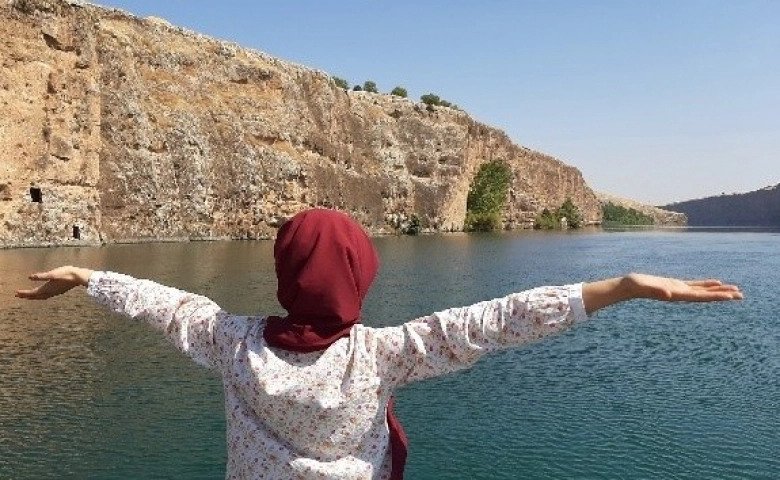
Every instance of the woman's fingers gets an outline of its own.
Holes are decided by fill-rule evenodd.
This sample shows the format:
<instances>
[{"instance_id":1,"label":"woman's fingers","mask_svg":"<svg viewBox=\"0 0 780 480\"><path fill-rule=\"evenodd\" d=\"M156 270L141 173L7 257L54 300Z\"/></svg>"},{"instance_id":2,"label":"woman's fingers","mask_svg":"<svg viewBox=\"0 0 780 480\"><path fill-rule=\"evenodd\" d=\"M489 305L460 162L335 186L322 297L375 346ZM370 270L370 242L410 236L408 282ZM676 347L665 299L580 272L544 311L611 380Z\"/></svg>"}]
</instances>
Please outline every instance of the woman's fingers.
<instances>
[{"instance_id":1,"label":"woman's fingers","mask_svg":"<svg viewBox=\"0 0 780 480\"><path fill-rule=\"evenodd\" d=\"M684 282L691 286L701 286L706 287L717 286L722 285L722 281L715 279L706 279L702 280L689 280Z\"/></svg>"},{"instance_id":2,"label":"woman's fingers","mask_svg":"<svg viewBox=\"0 0 780 480\"><path fill-rule=\"evenodd\" d=\"M17 290L14 295L18 298L29 299L34 299L38 298L38 294L39 288L34 288L36 289Z\"/></svg>"},{"instance_id":3,"label":"woman's fingers","mask_svg":"<svg viewBox=\"0 0 780 480\"><path fill-rule=\"evenodd\" d=\"M68 271L68 267L59 267L52 270L47 271L43 272L37 272L33 273L28 277L32 280L42 281L47 280L68 280L73 275Z\"/></svg>"},{"instance_id":4,"label":"woman's fingers","mask_svg":"<svg viewBox=\"0 0 780 480\"><path fill-rule=\"evenodd\" d=\"M722 286L718 286L698 288L694 289L694 294L696 299L704 301L721 299L732 300L738 300L743 298L743 294L739 291L738 287L730 285L724 285Z\"/></svg>"},{"instance_id":5,"label":"woman's fingers","mask_svg":"<svg viewBox=\"0 0 780 480\"><path fill-rule=\"evenodd\" d=\"M672 278L662 279L655 285L656 289L656 299L671 301L684 301L701 302L731 300L737 300L743 298L742 294L737 286L724 284L722 281L715 279L704 279L680 281Z\"/></svg>"},{"instance_id":6,"label":"woman's fingers","mask_svg":"<svg viewBox=\"0 0 780 480\"><path fill-rule=\"evenodd\" d=\"M685 282L695 293L703 298L717 298L742 299L743 297L738 286L723 283L722 281L715 279L706 279L702 280L690 280Z\"/></svg>"}]
</instances>

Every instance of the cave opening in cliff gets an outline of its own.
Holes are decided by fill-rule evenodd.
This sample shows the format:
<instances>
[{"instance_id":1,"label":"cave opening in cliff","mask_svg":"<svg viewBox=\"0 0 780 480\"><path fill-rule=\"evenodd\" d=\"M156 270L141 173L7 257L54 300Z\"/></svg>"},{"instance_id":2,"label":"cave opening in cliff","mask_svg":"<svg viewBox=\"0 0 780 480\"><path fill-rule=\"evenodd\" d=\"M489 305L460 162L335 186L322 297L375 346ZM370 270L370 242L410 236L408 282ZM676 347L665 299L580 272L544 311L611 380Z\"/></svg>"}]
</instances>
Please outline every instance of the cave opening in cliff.
<instances>
[{"instance_id":1,"label":"cave opening in cliff","mask_svg":"<svg viewBox=\"0 0 780 480\"><path fill-rule=\"evenodd\" d=\"M30 193L31 201L34 203L42 203L42 192L40 188L38 187L31 187L30 189Z\"/></svg>"},{"instance_id":2,"label":"cave opening in cliff","mask_svg":"<svg viewBox=\"0 0 780 480\"><path fill-rule=\"evenodd\" d=\"M75 224L72 228L72 233L73 239L78 240L82 239L81 238L81 234L80 227L76 225Z\"/></svg>"}]
</instances>

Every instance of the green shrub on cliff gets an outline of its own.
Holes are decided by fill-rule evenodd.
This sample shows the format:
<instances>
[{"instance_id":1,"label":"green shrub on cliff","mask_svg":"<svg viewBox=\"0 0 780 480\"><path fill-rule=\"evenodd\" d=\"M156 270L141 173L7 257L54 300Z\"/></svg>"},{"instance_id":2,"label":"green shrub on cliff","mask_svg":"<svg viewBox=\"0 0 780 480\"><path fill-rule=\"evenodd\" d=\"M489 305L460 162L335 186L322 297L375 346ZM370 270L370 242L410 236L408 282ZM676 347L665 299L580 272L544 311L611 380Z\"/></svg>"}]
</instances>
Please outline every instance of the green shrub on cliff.
<instances>
[{"instance_id":1,"label":"green shrub on cliff","mask_svg":"<svg viewBox=\"0 0 780 480\"><path fill-rule=\"evenodd\" d=\"M389 93L392 95L404 98L407 98L408 94L407 90L403 87L397 86Z\"/></svg>"},{"instance_id":2,"label":"green shrub on cliff","mask_svg":"<svg viewBox=\"0 0 780 480\"><path fill-rule=\"evenodd\" d=\"M610 202L602 205L603 221L606 224L629 225L653 225L655 222L653 217L645 214L635 209L623 207Z\"/></svg>"},{"instance_id":3,"label":"green shrub on cliff","mask_svg":"<svg viewBox=\"0 0 780 480\"><path fill-rule=\"evenodd\" d=\"M420 100L425 104L428 111L433 111L435 106L441 106L451 108L457 110L461 109L456 105L439 97L439 96L432 93L421 95Z\"/></svg>"},{"instance_id":4,"label":"green shrub on cliff","mask_svg":"<svg viewBox=\"0 0 780 480\"><path fill-rule=\"evenodd\" d=\"M364 82L363 86L363 90L367 92L374 93L379 93L378 90L377 85L374 81L368 80Z\"/></svg>"},{"instance_id":5,"label":"green shrub on cliff","mask_svg":"<svg viewBox=\"0 0 780 480\"><path fill-rule=\"evenodd\" d=\"M571 228L578 228L582 226L583 221L583 217L577 206L573 202L571 198L567 198L558 210L557 212L559 223L564 217L566 220L567 226Z\"/></svg>"},{"instance_id":6,"label":"green shrub on cliff","mask_svg":"<svg viewBox=\"0 0 780 480\"><path fill-rule=\"evenodd\" d=\"M560 207L553 212L545 207L537 216L534 223L534 229L557 229L563 226L563 219L566 218L566 226L570 228L578 228L582 226L584 219L579 209L573 202L571 198L567 198Z\"/></svg>"},{"instance_id":7,"label":"green shrub on cliff","mask_svg":"<svg viewBox=\"0 0 780 480\"><path fill-rule=\"evenodd\" d=\"M403 234L408 235L418 235L422 230L422 226L419 218L416 214L412 214L408 222L402 225L401 230Z\"/></svg>"},{"instance_id":8,"label":"green shrub on cliff","mask_svg":"<svg viewBox=\"0 0 780 480\"><path fill-rule=\"evenodd\" d=\"M467 211L465 222L466 231L475 232L483 232L499 230L501 229L503 225L501 213L481 213L469 212Z\"/></svg>"},{"instance_id":9,"label":"green shrub on cliff","mask_svg":"<svg viewBox=\"0 0 780 480\"><path fill-rule=\"evenodd\" d=\"M534 224L535 229L549 230L559 228L560 224L557 218L548 208L544 208L536 217Z\"/></svg>"},{"instance_id":10,"label":"green shrub on cliff","mask_svg":"<svg viewBox=\"0 0 780 480\"><path fill-rule=\"evenodd\" d=\"M428 93L421 96L420 99L424 104L434 106L439 105L441 101L440 97L432 93Z\"/></svg>"},{"instance_id":11,"label":"green shrub on cliff","mask_svg":"<svg viewBox=\"0 0 780 480\"><path fill-rule=\"evenodd\" d=\"M466 231L490 231L502 228L502 214L511 180L511 171L508 165L501 160L492 160L482 165L476 175L470 187L467 199L467 211L465 225Z\"/></svg>"},{"instance_id":12,"label":"green shrub on cliff","mask_svg":"<svg viewBox=\"0 0 780 480\"><path fill-rule=\"evenodd\" d=\"M344 79L339 77L333 76L331 78L337 87L347 90L346 89L350 88L348 82Z\"/></svg>"}]
</instances>

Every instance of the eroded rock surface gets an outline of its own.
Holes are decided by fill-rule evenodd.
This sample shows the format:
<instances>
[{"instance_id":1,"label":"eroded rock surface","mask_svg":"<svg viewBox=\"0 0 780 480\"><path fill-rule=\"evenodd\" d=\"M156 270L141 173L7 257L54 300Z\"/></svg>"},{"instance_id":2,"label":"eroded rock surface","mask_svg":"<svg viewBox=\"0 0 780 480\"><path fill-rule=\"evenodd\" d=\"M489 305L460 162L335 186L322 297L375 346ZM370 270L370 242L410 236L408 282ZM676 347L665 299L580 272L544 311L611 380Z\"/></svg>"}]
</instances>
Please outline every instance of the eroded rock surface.
<instances>
[{"instance_id":1,"label":"eroded rock surface","mask_svg":"<svg viewBox=\"0 0 780 480\"><path fill-rule=\"evenodd\" d=\"M336 207L352 214L374 233L390 233L414 214L429 231L462 230L469 184L482 163L499 157L509 163L514 175L504 219L508 228L528 228L540 209L557 207L570 196L590 224L601 221L599 202L577 169L544 154L513 144L503 132L475 121L463 112L439 106L432 111L406 98L339 89L327 74L173 26L157 18L143 18L73 0L0 0L0 198L0 246L15 246L178 239L269 238L285 218L309 206Z\"/></svg>"}]
</instances>

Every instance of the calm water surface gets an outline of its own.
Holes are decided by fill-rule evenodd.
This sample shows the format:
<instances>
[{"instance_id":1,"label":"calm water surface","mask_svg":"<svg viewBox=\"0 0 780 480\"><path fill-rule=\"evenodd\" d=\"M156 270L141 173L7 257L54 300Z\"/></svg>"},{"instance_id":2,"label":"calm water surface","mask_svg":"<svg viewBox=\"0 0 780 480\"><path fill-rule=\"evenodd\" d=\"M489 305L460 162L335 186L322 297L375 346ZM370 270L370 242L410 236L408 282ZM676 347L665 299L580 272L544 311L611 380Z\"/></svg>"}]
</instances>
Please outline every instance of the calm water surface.
<instances>
[{"instance_id":1,"label":"calm water surface","mask_svg":"<svg viewBox=\"0 0 780 480\"><path fill-rule=\"evenodd\" d=\"M592 321L560 336L486 358L470 371L409 386L397 392L397 410L412 444L407 478L546 479L769 479L780 478L780 330L776 297L780 276L780 233L769 231L654 230L626 232L538 233L386 238L375 239L382 259L381 271L365 307L366 324L391 325L446 307L463 305L543 284L562 284L637 271L687 277L717 276L741 285L747 297L743 302L713 305L670 305L641 301L624 304L599 313ZM0 478L66 478L123 479L131 478L222 479L226 456L221 385L218 379L180 355L152 330L98 309L81 291L47 302L23 302L12 297L12 290L26 284L25 274L66 263L120 271L208 295L224 308L237 313L281 313L275 299L271 241L145 245L0 251Z\"/></svg>"}]
</instances>

